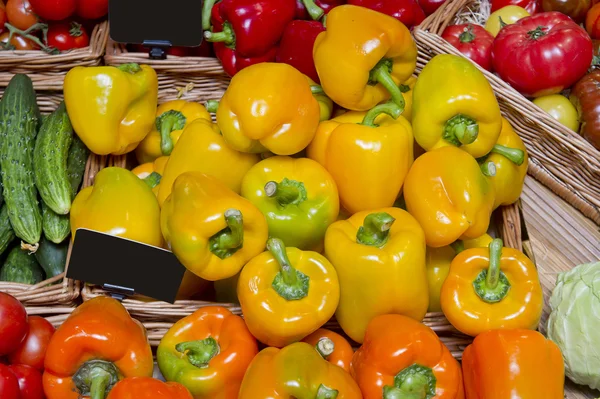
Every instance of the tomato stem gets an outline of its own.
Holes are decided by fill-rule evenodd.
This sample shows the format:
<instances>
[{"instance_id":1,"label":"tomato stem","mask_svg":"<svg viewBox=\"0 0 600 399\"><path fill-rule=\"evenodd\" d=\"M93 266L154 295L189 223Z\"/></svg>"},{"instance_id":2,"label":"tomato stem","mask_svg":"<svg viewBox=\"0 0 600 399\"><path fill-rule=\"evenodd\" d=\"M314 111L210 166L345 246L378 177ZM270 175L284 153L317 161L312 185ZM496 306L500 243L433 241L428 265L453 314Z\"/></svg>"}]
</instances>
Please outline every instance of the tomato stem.
<instances>
[{"instance_id":1,"label":"tomato stem","mask_svg":"<svg viewBox=\"0 0 600 399\"><path fill-rule=\"evenodd\" d=\"M470 23L464 30L459 36L459 39L461 43L470 43L474 41L476 37L473 31L473 27Z\"/></svg>"},{"instance_id":2,"label":"tomato stem","mask_svg":"<svg viewBox=\"0 0 600 399\"><path fill-rule=\"evenodd\" d=\"M39 23L34 24L24 31L17 28L7 22L4 27L9 30L9 36L6 43L2 45L4 49L10 49L10 43L14 35L17 34L33 42L41 48L45 52L49 54L58 54L60 51L55 48L50 47L45 44L38 38L30 33L35 32L41 30L44 36L46 43L47 41L47 32L48 26L47 24Z\"/></svg>"},{"instance_id":3,"label":"tomato stem","mask_svg":"<svg viewBox=\"0 0 600 399\"><path fill-rule=\"evenodd\" d=\"M546 30L548 28L544 26L538 26L537 28L528 32L527 33L529 37L533 40L536 40L546 35L546 32L543 30Z\"/></svg>"},{"instance_id":4,"label":"tomato stem","mask_svg":"<svg viewBox=\"0 0 600 399\"><path fill-rule=\"evenodd\" d=\"M70 36L75 37L80 37L83 33L82 29L82 25L74 21L70 24L71 27L69 31Z\"/></svg>"}]
</instances>

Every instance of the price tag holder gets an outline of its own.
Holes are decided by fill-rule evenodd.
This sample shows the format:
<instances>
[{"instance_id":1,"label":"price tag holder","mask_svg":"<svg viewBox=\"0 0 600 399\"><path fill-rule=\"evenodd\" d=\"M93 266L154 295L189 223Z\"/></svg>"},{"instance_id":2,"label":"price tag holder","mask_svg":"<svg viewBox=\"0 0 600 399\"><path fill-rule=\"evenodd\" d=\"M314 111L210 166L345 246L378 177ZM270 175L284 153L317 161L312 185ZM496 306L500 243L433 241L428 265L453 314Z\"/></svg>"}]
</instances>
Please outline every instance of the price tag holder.
<instances>
[{"instance_id":1,"label":"price tag holder","mask_svg":"<svg viewBox=\"0 0 600 399\"><path fill-rule=\"evenodd\" d=\"M170 303L174 303L186 269L170 251L127 239L87 229L78 229L72 249L68 265L67 277L73 279L101 286L114 297L121 300L134 294L139 294Z\"/></svg>"},{"instance_id":2,"label":"price tag holder","mask_svg":"<svg viewBox=\"0 0 600 399\"><path fill-rule=\"evenodd\" d=\"M203 36L202 23L202 8L203 2L199 0L170 0L166 2L162 0L109 0L109 22L110 36L113 41L121 43L141 44L150 48L150 58L166 58L165 49L174 46L197 47L202 43Z\"/></svg>"}]
</instances>

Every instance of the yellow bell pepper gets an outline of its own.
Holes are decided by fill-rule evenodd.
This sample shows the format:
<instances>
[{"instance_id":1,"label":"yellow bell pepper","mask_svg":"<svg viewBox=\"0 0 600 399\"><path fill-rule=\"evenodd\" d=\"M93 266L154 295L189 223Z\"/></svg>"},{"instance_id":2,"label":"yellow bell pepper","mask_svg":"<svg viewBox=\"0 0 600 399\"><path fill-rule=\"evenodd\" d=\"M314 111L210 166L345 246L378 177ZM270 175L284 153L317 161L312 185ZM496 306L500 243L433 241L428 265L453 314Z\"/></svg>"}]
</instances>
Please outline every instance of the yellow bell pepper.
<instances>
[{"instance_id":1,"label":"yellow bell pepper","mask_svg":"<svg viewBox=\"0 0 600 399\"><path fill-rule=\"evenodd\" d=\"M216 130L216 125L204 119L198 119L185 128L165 167L159 188L158 199L161 206L170 194L175 179L184 172L198 171L215 177L236 193L240 192L243 177L252 166L261 160L257 154L242 153L232 149L227 145L224 139Z\"/></svg>"},{"instance_id":2,"label":"yellow bell pepper","mask_svg":"<svg viewBox=\"0 0 600 399\"><path fill-rule=\"evenodd\" d=\"M431 247L440 247L449 245L459 239L477 238L487 232L495 198L495 190L488 178L483 174L477 161L466 152L452 145L427 152L416 159L406 178L403 193L407 209L417 220L424 230L427 244Z\"/></svg>"},{"instance_id":3,"label":"yellow bell pepper","mask_svg":"<svg viewBox=\"0 0 600 399\"><path fill-rule=\"evenodd\" d=\"M271 237L267 243L267 251L259 255L246 264L239 277L237 292L244 318L251 333L260 341L269 346L283 347L299 340L314 332L332 317L338 305L340 294L340 289L336 271L329 261L322 255L312 251L302 251L296 248L286 248L281 240Z\"/></svg>"},{"instance_id":4,"label":"yellow bell pepper","mask_svg":"<svg viewBox=\"0 0 600 399\"><path fill-rule=\"evenodd\" d=\"M160 210L158 203L149 186L128 170L116 167L110 167L101 170L95 177L94 185L83 189L77 195L73 202L70 214L71 232L74 240L77 228L85 228L121 237L159 247L162 245L163 240L160 227Z\"/></svg>"},{"instance_id":5,"label":"yellow bell pepper","mask_svg":"<svg viewBox=\"0 0 600 399\"><path fill-rule=\"evenodd\" d=\"M135 151L136 158L140 164L153 161L158 157L170 155L174 147L182 133L184 128L197 119L204 119L211 122L211 116L202 104L183 100L172 100L161 105L157 108L154 129L140 142Z\"/></svg>"},{"instance_id":6,"label":"yellow bell pepper","mask_svg":"<svg viewBox=\"0 0 600 399\"><path fill-rule=\"evenodd\" d=\"M400 85L400 89L402 93L404 100L405 105L402 115L405 118L410 122L412 122L413 94L415 83L416 85L417 77L412 76L406 81Z\"/></svg>"},{"instance_id":7,"label":"yellow bell pepper","mask_svg":"<svg viewBox=\"0 0 600 399\"><path fill-rule=\"evenodd\" d=\"M214 281L234 276L249 260L263 251L268 235L268 229L266 220L262 213L247 200L234 193L214 177L197 172L187 172L182 174L175 180L171 194L163 205L161 212L161 222L162 232L169 247L187 269L205 280Z\"/></svg>"},{"instance_id":8,"label":"yellow bell pepper","mask_svg":"<svg viewBox=\"0 0 600 399\"><path fill-rule=\"evenodd\" d=\"M521 194L528 167L528 156L526 148L523 142L506 119L502 117L502 130L496 145L490 154L484 159L484 165L489 166L490 161L494 165L489 177L495 188L496 194L494 209L502 205L509 205L517 201ZM486 173L486 168L484 167L484 173Z\"/></svg>"},{"instance_id":9,"label":"yellow bell pepper","mask_svg":"<svg viewBox=\"0 0 600 399\"><path fill-rule=\"evenodd\" d=\"M407 212L398 208L385 208L381 209L356 213L347 220L335 222L328 228L325 239L325 253L336 269L340 282L340 301L336 314L336 318L345 333L356 342L362 343L368 323L376 316L386 314L401 314L421 321L426 314L428 305L427 286L427 277L425 261L425 239L423 231L415 219Z\"/></svg>"},{"instance_id":10,"label":"yellow bell pepper","mask_svg":"<svg viewBox=\"0 0 600 399\"><path fill-rule=\"evenodd\" d=\"M392 103L386 103L375 107L367 113L355 112L348 112L330 121L322 122L313 141L307 149L308 157L322 164L333 177L338 187L342 207L352 213L384 207L391 207L400 193L406 175L413 161L413 141L412 130L407 120L399 115L399 107Z\"/></svg>"},{"instance_id":11,"label":"yellow bell pepper","mask_svg":"<svg viewBox=\"0 0 600 399\"><path fill-rule=\"evenodd\" d=\"M487 155L497 142L502 126L500 109L492 88L482 72L466 57L446 54L436 56L424 67L415 84L413 98L413 114L412 123L416 142L424 149L428 151L445 146L458 146L476 158Z\"/></svg>"},{"instance_id":12,"label":"yellow bell pepper","mask_svg":"<svg viewBox=\"0 0 600 399\"><path fill-rule=\"evenodd\" d=\"M150 66L131 63L119 66L75 67L68 72L64 81L64 96L66 108L74 130L87 147L94 153L100 155L119 155L133 151L151 130L155 119L158 91L158 80L156 72Z\"/></svg>"},{"instance_id":13,"label":"yellow bell pepper","mask_svg":"<svg viewBox=\"0 0 600 399\"><path fill-rule=\"evenodd\" d=\"M379 103L390 98L403 110L404 100L398 85L405 81L413 74L416 65L417 49L409 30L397 19L369 9L352 5L344 5L333 8L327 15L327 28L317 36L313 49L314 63L325 93L336 103L349 110L362 111L369 110Z\"/></svg>"},{"instance_id":14,"label":"yellow bell pepper","mask_svg":"<svg viewBox=\"0 0 600 399\"><path fill-rule=\"evenodd\" d=\"M486 247L492 242L492 237L487 234L478 238L470 240L460 240L454 243L450 246L446 246L437 248L427 247L426 259L429 293L429 303L428 312L441 312L440 294L443 283L448 275L450 266L452 261L456 255L465 249Z\"/></svg>"},{"instance_id":15,"label":"yellow bell pepper","mask_svg":"<svg viewBox=\"0 0 600 399\"><path fill-rule=\"evenodd\" d=\"M302 151L314 137L320 118L320 105L313 95L310 84L305 75L287 64L273 63L259 63L243 69L234 76L220 102L210 101L207 104L209 111L216 112L217 123L227 143L235 150L250 153L259 153L269 151L278 155L291 155Z\"/></svg>"}]
</instances>

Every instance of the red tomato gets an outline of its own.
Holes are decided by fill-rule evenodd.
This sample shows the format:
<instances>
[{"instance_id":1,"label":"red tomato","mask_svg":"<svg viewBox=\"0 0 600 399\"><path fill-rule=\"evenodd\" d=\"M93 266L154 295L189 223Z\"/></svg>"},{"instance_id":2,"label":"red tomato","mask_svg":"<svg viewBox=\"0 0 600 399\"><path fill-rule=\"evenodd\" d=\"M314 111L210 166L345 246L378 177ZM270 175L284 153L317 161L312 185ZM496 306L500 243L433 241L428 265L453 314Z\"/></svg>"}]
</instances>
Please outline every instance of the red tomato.
<instances>
[{"instance_id":1,"label":"red tomato","mask_svg":"<svg viewBox=\"0 0 600 399\"><path fill-rule=\"evenodd\" d=\"M0 292L0 356L3 356L13 351L24 339L28 330L28 320L26 311L23 305L14 297L6 293ZM4 397L0 395L1 399Z\"/></svg>"},{"instance_id":2,"label":"red tomato","mask_svg":"<svg viewBox=\"0 0 600 399\"><path fill-rule=\"evenodd\" d=\"M492 51L493 67L500 77L511 85L525 96L534 97L558 93L578 81L587 71L590 66L593 55L593 48L592 41L586 31L561 12L546 12L523 18L515 23L503 27L495 38Z\"/></svg>"},{"instance_id":3,"label":"red tomato","mask_svg":"<svg viewBox=\"0 0 600 399\"><path fill-rule=\"evenodd\" d=\"M47 347L50 340L55 330L51 323L39 316L29 316L29 331L24 340L15 351L8 355L9 360L11 364L22 364L30 366L43 371L44 367L44 360Z\"/></svg>"},{"instance_id":4,"label":"red tomato","mask_svg":"<svg viewBox=\"0 0 600 399\"><path fill-rule=\"evenodd\" d=\"M108 0L76 0L77 3L76 8L76 14L80 17L86 19L98 19L103 17L108 14Z\"/></svg>"},{"instance_id":5,"label":"red tomato","mask_svg":"<svg viewBox=\"0 0 600 399\"><path fill-rule=\"evenodd\" d=\"M6 7L7 18L9 23L19 29L24 30L28 29L31 26L38 22L38 18L33 11L29 0L8 0Z\"/></svg>"},{"instance_id":6,"label":"red tomato","mask_svg":"<svg viewBox=\"0 0 600 399\"><path fill-rule=\"evenodd\" d=\"M56 21L67 19L74 14L76 7L76 0L29 0L35 14L45 20Z\"/></svg>"},{"instance_id":7,"label":"red tomato","mask_svg":"<svg viewBox=\"0 0 600 399\"><path fill-rule=\"evenodd\" d=\"M7 365L0 364L0 398L5 399L20 399L20 393L19 382L15 374L11 370Z\"/></svg>"},{"instance_id":8,"label":"red tomato","mask_svg":"<svg viewBox=\"0 0 600 399\"><path fill-rule=\"evenodd\" d=\"M42 380L42 373L34 368L26 365L13 365L9 366L10 370L17 377L20 394L20 399L44 399L44 396Z\"/></svg>"},{"instance_id":9,"label":"red tomato","mask_svg":"<svg viewBox=\"0 0 600 399\"><path fill-rule=\"evenodd\" d=\"M35 50L40 49L38 45L32 41L18 34L14 34L11 40L11 44L15 50ZM5 32L0 35L0 43L6 43L10 34L9 32Z\"/></svg>"},{"instance_id":10,"label":"red tomato","mask_svg":"<svg viewBox=\"0 0 600 399\"><path fill-rule=\"evenodd\" d=\"M445 3L446 0L418 0L418 2L420 6L423 10L426 16L428 16L434 13L441 5Z\"/></svg>"},{"instance_id":11,"label":"red tomato","mask_svg":"<svg viewBox=\"0 0 600 399\"><path fill-rule=\"evenodd\" d=\"M490 33L481 26L470 24L463 24L461 25L453 25L446 28L442 34L442 38L446 40L467 57L488 71L492 71L492 59L491 55L494 38Z\"/></svg>"},{"instance_id":12,"label":"red tomato","mask_svg":"<svg viewBox=\"0 0 600 399\"><path fill-rule=\"evenodd\" d=\"M586 29L589 35L594 39L600 39L600 4L596 4L589 10L587 14L585 23Z\"/></svg>"},{"instance_id":13,"label":"red tomato","mask_svg":"<svg viewBox=\"0 0 600 399\"><path fill-rule=\"evenodd\" d=\"M76 22L58 22L50 25L47 33L48 45L61 51L65 51L78 48L83 48L89 46L89 37L82 25Z\"/></svg>"},{"instance_id":14,"label":"red tomato","mask_svg":"<svg viewBox=\"0 0 600 399\"><path fill-rule=\"evenodd\" d=\"M8 22L8 19L4 2L0 0L0 33L4 32L5 28L5 23Z\"/></svg>"},{"instance_id":15,"label":"red tomato","mask_svg":"<svg viewBox=\"0 0 600 399\"><path fill-rule=\"evenodd\" d=\"M504 7L511 5L518 6L523 8L528 11L531 16L541 10L540 0L491 0L491 11L492 13Z\"/></svg>"}]
</instances>

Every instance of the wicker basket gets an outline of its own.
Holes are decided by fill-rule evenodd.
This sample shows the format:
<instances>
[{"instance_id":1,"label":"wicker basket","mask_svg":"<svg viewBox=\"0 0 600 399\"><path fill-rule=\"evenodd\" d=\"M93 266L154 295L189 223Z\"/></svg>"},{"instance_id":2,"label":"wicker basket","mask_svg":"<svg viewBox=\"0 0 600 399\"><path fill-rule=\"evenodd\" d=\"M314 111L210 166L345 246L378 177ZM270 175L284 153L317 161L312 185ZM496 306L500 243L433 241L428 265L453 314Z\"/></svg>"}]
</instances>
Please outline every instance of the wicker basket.
<instances>
[{"instance_id":1,"label":"wicker basket","mask_svg":"<svg viewBox=\"0 0 600 399\"><path fill-rule=\"evenodd\" d=\"M108 22L104 21L95 26L90 37L90 46L54 55L47 54L39 50L28 50L0 51L0 87L6 87L14 73L29 73L36 90L51 90L62 91L64 77L67 71L76 66L91 66L100 64L105 50L108 38Z\"/></svg>"},{"instance_id":2,"label":"wicker basket","mask_svg":"<svg viewBox=\"0 0 600 399\"><path fill-rule=\"evenodd\" d=\"M500 78L478 66L490 82L495 92L504 115L517 130L524 141L530 156L530 164L529 173L596 223L600 225L600 152L576 133L565 127L515 90ZM460 18L471 11L476 12L479 8L481 0L449 0L413 31L419 50L421 66L435 55L445 53L461 55L459 51L439 36L448 25L465 22Z\"/></svg>"}]
</instances>

